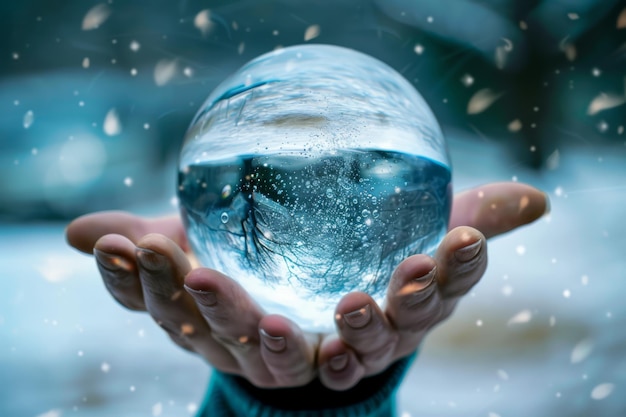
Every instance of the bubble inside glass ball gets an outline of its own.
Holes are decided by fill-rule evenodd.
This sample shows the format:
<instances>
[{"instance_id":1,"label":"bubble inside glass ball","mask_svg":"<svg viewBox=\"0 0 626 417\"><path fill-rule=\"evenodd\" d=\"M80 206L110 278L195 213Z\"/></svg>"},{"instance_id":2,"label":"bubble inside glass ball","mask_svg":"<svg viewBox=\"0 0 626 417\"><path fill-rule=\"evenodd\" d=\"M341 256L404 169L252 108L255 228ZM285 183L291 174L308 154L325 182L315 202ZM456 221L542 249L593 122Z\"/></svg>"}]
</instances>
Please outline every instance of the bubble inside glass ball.
<instances>
[{"instance_id":1,"label":"bubble inside glass ball","mask_svg":"<svg viewBox=\"0 0 626 417\"><path fill-rule=\"evenodd\" d=\"M180 155L178 192L181 213L192 249L202 265L218 270L238 281L268 313L281 313L309 331L331 331L334 327L334 309L341 297L352 291L364 291L382 304L391 274L402 260L416 253L432 254L446 232L451 203L451 172L443 135L430 109L411 84L387 65L369 56L345 48L323 45L306 45L281 49L254 59L218 86L203 104L190 126Z\"/></svg>"}]
</instances>

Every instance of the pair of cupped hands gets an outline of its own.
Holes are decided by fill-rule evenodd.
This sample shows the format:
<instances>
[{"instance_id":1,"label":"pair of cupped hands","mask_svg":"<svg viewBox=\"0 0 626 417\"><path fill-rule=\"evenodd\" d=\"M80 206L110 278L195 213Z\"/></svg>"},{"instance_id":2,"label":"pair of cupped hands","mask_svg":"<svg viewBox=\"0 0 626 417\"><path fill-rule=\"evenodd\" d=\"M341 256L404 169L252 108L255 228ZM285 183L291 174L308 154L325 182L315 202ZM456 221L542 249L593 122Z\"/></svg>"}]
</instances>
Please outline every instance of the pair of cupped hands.
<instances>
[{"instance_id":1,"label":"pair of cupped hands","mask_svg":"<svg viewBox=\"0 0 626 417\"><path fill-rule=\"evenodd\" d=\"M534 221L547 211L548 203L545 194L529 186L517 183L493 183L462 192L454 197L449 230L434 256L416 255L407 258L396 268L390 280L384 305L380 307L368 294L356 292L345 295L335 309L336 332L327 334L306 333L285 317L264 312L245 289L234 280L215 270L192 266L188 244L181 220L176 216L152 219L144 219L124 212L103 212L86 215L73 221L66 230L68 243L82 252L94 254L105 286L114 298L128 309L148 312L176 344L201 356L218 370L243 377L258 387L271 388L303 386L317 377L329 389L343 390L353 387L363 378L380 373L397 360L413 353L431 329L451 315L458 302L481 278L487 267L487 239Z\"/></svg>"}]
</instances>

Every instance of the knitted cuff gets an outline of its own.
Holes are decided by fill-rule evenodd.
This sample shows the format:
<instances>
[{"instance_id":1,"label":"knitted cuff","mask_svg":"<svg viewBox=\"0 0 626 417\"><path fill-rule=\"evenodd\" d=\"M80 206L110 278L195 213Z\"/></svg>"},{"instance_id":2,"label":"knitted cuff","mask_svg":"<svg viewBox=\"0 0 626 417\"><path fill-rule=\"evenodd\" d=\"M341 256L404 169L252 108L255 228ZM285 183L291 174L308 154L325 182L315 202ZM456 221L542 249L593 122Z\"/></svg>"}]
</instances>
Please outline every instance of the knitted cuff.
<instances>
[{"instance_id":1,"label":"knitted cuff","mask_svg":"<svg viewBox=\"0 0 626 417\"><path fill-rule=\"evenodd\" d=\"M305 386L294 388L265 389L257 388L243 378L225 374L215 370L212 375L209 389L200 413L198 417L214 416L223 417L243 416L250 417L386 417L394 416L395 404L395 393L416 355L416 353L395 363L380 374L363 379L354 387L345 391L334 391L325 387L317 379Z\"/></svg>"}]
</instances>

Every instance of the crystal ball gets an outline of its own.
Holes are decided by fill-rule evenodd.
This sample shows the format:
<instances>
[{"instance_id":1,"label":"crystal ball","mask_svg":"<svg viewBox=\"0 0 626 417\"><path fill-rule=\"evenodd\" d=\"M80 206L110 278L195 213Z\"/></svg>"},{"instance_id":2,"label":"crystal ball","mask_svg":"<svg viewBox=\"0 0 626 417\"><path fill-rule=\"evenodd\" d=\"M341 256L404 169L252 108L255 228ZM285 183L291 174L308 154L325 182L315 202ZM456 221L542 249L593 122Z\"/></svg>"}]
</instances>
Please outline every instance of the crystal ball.
<instances>
[{"instance_id":1,"label":"crystal ball","mask_svg":"<svg viewBox=\"0 0 626 417\"><path fill-rule=\"evenodd\" d=\"M432 254L446 233L451 205L451 169L443 134L433 114L417 90L391 67L372 57L344 47L306 44L273 51L252 60L215 88L196 114L186 134L178 165L178 194L181 214L192 250L202 265L217 270L238 281L267 313L283 314L308 332L328 332L334 329L334 310L341 297L352 291L364 291L382 304L391 274L401 261L416 253Z\"/></svg>"}]
</instances>

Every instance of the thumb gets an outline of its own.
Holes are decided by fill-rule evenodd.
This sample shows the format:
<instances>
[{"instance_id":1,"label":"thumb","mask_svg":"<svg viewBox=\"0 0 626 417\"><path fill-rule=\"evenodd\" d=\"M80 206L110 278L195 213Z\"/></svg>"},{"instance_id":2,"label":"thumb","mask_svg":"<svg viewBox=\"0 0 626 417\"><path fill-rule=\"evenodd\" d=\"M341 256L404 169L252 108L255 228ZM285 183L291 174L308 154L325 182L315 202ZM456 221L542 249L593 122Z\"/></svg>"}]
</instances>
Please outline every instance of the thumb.
<instances>
[{"instance_id":1,"label":"thumb","mask_svg":"<svg viewBox=\"0 0 626 417\"><path fill-rule=\"evenodd\" d=\"M458 226L469 226L479 230L488 238L505 233L521 226L535 221L549 210L549 201L547 195L534 187L514 182L499 182L485 185L457 194L454 199L449 228L451 230Z\"/></svg>"}]
</instances>

